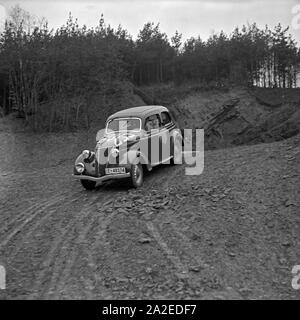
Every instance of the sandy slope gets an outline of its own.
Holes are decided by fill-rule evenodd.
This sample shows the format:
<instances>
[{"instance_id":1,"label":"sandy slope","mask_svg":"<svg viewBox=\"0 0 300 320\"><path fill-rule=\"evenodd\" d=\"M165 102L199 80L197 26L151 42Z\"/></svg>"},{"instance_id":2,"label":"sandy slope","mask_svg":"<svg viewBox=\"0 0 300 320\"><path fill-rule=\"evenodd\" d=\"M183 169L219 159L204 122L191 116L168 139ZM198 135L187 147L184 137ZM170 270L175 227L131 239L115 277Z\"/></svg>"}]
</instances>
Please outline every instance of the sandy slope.
<instances>
[{"instance_id":1,"label":"sandy slope","mask_svg":"<svg viewBox=\"0 0 300 320\"><path fill-rule=\"evenodd\" d=\"M300 299L300 292L291 288L291 269L296 264L300 264L300 227L299 204L300 136L280 142L206 152L204 173L199 176L185 176L183 166L160 166L146 176L144 185L140 190L129 189L126 183L111 183L92 192L85 192L78 182L71 179L73 156L87 144L94 145L91 137L89 142L83 135L30 135L2 132L0 156L0 263L7 267L7 291L0 291L0 298L15 299L76 298L185 298L200 299L287 298Z\"/></svg>"}]
</instances>

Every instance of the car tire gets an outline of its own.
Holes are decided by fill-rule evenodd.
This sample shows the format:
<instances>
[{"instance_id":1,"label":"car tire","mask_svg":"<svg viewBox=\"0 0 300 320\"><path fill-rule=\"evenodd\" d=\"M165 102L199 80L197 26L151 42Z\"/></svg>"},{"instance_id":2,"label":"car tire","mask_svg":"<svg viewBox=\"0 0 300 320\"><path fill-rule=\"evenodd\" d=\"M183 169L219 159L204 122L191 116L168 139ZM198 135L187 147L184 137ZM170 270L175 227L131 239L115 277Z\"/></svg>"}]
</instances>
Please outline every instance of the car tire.
<instances>
[{"instance_id":1,"label":"car tire","mask_svg":"<svg viewBox=\"0 0 300 320\"><path fill-rule=\"evenodd\" d=\"M173 155L170 162L171 162L171 165L181 164L182 162L182 140L178 138L176 138L174 143L173 146Z\"/></svg>"},{"instance_id":2,"label":"car tire","mask_svg":"<svg viewBox=\"0 0 300 320\"><path fill-rule=\"evenodd\" d=\"M87 190L93 190L95 188L96 184L96 182L95 181L87 180L80 180L83 187Z\"/></svg>"},{"instance_id":3,"label":"car tire","mask_svg":"<svg viewBox=\"0 0 300 320\"><path fill-rule=\"evenodd\" d=\"M143 175L144 177L143 166L140 164L135 164L131 166L131 183L134 188L138 188L142 186L143 182Z\"/></svg>"}]
</instances>

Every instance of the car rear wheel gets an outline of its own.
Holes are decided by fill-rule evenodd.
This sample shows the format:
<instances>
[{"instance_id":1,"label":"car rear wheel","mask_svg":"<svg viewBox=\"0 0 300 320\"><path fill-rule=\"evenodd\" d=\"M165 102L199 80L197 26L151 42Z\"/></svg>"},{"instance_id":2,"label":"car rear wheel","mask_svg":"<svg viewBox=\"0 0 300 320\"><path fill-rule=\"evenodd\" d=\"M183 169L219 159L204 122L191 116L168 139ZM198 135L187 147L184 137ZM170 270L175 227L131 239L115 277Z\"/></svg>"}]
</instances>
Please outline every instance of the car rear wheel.
<instances>
[{"instance_id":1,"label":"car rear wheel","mask_svg":"<svg viewBox=\"0 0 300 320\"><path fill-rule=\"evenodd\" d=\"M87 190L93 190L95 188L96 184L96 182L95 181L85 180L80 180L83 187Z\"/></svg>"},{"instance_id":2,"label":"car rear wheel","mask_svg":"<svg viewBox=\"0 0 300 320\"><path fill-rule=\"evenodd\" d=\"M138 187L142 186L143 182L143 166L140 164L136 164L131 166L131 182L134 188L138 188Z\"/></svg>"}]
</instances>

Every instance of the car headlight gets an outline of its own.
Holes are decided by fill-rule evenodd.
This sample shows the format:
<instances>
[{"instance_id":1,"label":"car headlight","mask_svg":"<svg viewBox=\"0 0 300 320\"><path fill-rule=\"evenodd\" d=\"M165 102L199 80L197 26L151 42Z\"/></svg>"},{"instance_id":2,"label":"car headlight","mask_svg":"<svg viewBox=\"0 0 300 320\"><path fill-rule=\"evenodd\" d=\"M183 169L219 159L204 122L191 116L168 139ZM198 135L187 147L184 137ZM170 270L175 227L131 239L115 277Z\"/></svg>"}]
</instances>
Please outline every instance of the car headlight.
<instances>
[{"instance_id":1,"label":"car headlight","mask_svg":"<svg viewBox=\"0 0 300 320\"><path fill-rule=\"evenodd\" d=\"M119 154L119 150L116 148L112 148L111 152L111 156L115 158L117 158L117 157Z\"/></svg>"},{"instance_id":2,"label":"car headlight","mask_svg":"<svg viewBox=\"0 0 300 320\"><path fill-rule=\"evenodd\" d=\"M84 150L82 153L84 159L88 159L90 156L90 151L88 150Z\"/></svg>"},{"instance_id":3,"label":"car headlight","mask_svg":"<svg viewBox=\"0 0 300 320\"><path fill-rule=\"evenodd\" d=\"M84 164L82 163L77 163L75 166L76 171L80 174L82 174L85 169Z\"/></svg>"}]
</instances>

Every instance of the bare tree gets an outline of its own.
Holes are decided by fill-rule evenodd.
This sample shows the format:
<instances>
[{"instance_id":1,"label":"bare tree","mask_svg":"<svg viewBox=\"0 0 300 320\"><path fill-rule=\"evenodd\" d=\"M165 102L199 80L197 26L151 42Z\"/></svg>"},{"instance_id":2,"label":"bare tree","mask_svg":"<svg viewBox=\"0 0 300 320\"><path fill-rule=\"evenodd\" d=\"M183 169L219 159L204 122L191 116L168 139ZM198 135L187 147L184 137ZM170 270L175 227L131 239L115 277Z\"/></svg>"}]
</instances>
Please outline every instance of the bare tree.
<instances>
[{"instance_id":1,"label":"bare tree","mask_svg":"<svg viewBox=\"0 0 300 320\"><path fill-rule=\"evenodd\" d=\"M28 33L30 33L37 27L42 27L46 24L46 20L44 17L40 18L34 15L20 7L18 4L14 6L9 10L8 11L8 15L7 19L11 26L13 28L15 32L23 30L24 31Z\"/></svg>"}]
</instances>

